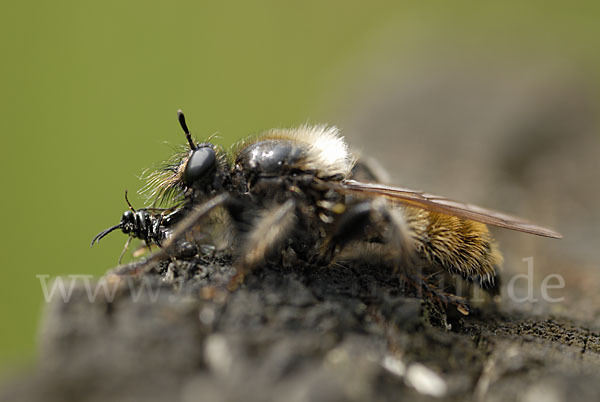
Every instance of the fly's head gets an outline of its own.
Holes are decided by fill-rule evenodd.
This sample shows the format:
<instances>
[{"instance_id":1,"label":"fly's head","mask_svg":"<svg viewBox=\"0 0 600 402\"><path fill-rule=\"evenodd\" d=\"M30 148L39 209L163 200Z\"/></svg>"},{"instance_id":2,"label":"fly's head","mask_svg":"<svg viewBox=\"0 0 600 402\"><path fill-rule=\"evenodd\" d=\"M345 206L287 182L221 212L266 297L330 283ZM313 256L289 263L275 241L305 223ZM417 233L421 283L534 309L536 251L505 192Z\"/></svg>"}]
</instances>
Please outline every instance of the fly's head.
<instances>
[{"instance_id":1,"label":"fly's head","mask_svg":"<svg viewBox=\"0 0 600 402\"><path fill-rule=\"evenodd\" d=\"M163 167L147 175L147 183L142 192L147 194L153 205L169 204L171 206L202 200L226 189L230 181L229 166L226 155L222 148L209 142L201 143L194 142L187 126L183 112L179 109L178 114L179 122L186 136L188 147L184 150L175 154Z\"/></svg>"}]
</instances>

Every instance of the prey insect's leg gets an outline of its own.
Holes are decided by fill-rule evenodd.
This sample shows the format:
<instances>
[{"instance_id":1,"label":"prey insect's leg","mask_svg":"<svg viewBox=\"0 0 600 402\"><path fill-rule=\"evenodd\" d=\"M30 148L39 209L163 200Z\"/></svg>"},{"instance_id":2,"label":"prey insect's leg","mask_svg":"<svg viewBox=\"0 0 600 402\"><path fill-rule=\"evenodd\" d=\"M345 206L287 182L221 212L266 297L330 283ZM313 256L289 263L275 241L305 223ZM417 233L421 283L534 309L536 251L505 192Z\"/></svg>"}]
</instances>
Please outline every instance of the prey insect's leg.
<instances>
[{"instance_id":1,"label":"prey insect's leg","mask_svg":"<svg viewBox=\"0 0 600 402\"><path fill-rule=\"evenodd\" d=\"M118 264L121 265L122 259L128 249L129 246L133 237L134 236L128 236L128 238L120 255L118 260Z\"/></svg>"}]
</instances>

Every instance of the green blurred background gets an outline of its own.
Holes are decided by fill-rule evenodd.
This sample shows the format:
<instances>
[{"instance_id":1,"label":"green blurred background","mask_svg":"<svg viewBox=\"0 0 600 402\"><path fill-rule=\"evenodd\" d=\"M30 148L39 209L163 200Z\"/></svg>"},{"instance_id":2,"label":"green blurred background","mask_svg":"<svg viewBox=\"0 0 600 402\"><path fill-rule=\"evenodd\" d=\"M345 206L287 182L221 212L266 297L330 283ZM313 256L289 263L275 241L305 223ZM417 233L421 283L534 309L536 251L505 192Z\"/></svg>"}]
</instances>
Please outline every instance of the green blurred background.
<instances>
[{"instance_id":1,"label":"green blurred background","mask_svg":"<svg viewBox=\"0 0 600 402\"><path fill-rule=\"evenodd\" d=\"M186 113L189 126L198 139L219 132L223 145L266 128L312 122L327 122L344 127L358 111L349 106L380 76L394 77L394 67L417 60L451 59L455 48L478 49L477 58L491 58L500 53L511 55L504 60L530 59L539 53L574 62L589 82L597 84L600 65L600 16L596 1L566 6L564 2L362 2L345 0L289 2L273 1L243 2L147 1L37 1L3 2L0 23L2 98L0 125L3 139L2 176L2 252L0 368L29 363L35 356L36 332L44 300L37 275L100 274L115 265L126 236L115 233L90 250L89 241L97 232L117 222L125 207L123 193L126 188L135 207L144 202L134 192L143 185L138 178L143 170L170 156L171 145L184 143L174 112L181 107Z\"/></svg>"}]
</instances>

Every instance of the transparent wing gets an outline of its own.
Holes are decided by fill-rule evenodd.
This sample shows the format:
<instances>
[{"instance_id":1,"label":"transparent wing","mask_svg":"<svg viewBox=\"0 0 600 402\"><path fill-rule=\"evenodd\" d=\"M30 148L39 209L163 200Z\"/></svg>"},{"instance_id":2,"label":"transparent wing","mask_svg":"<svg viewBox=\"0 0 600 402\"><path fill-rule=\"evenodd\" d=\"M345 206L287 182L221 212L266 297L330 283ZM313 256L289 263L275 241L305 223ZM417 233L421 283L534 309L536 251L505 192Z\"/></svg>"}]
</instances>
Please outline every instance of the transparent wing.
<instances>
[{"instance_id":1,"label":"transparent wing","mask_svg":"<svg viewBox=\"0 0 600 402\"><path fill-rule=\"evenodd\" d=\"M389 186L381 184L360 182L352 180L347 180L339 184L332 186L337 190L345 193L370 197L383 196L391 200L439 213L450 215L508 229L551 238L563 238L561 234L551 229L536 225L523 219L474 205L451 200L444 197L404 188Z\"/></svg>"}]
</instances>

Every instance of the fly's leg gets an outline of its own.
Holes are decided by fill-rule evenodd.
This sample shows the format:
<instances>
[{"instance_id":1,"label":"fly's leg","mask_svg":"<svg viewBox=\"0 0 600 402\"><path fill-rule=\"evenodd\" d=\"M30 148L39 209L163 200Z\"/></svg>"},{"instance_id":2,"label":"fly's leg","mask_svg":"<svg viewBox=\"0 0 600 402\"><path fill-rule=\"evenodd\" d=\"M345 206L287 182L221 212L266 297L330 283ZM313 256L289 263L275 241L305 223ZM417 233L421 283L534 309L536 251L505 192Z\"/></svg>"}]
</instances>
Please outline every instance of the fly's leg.
<instances>
[{"instance_id":1,"label":"fly's leg","mask_svg":"<svg viewBox=\"0 0 600 402\"><path fill-rule=\"evenodd\" d=\"M229 290L234 290L243 282L245 275L249 273L261 264L264 263L269 256L281 250L295 227L296 223L296 202L292 199L290 199L282 204L278 204L268 209L257 218L254 219L254 223L251 230L242 236L242 245L240 255L236 263L237 269L237 273L228 285Z\"/></svg>"},{"instance_id":2,"label":"fly's leg","mask_svg":"<svg viewBox=\"0 0 600 402\"><path fill-rule=\"evenodd\" d=\"M347 249L350 243L359 242L363 245L375 243L381 245L380 249L387 255L387 259L391 260L396 273L402 264L408 264L412 257L414 248L410 230L399 211L390 208L384 199L374 199L360 202L347 207L345 211L338 216L334 225L334 230L329 237L325 239L320 253L316 257L316 262L322 265L326 265L332 262L341 253ZM365 247L359 247L361 251Z\"/></svg>"}]
</instances>

